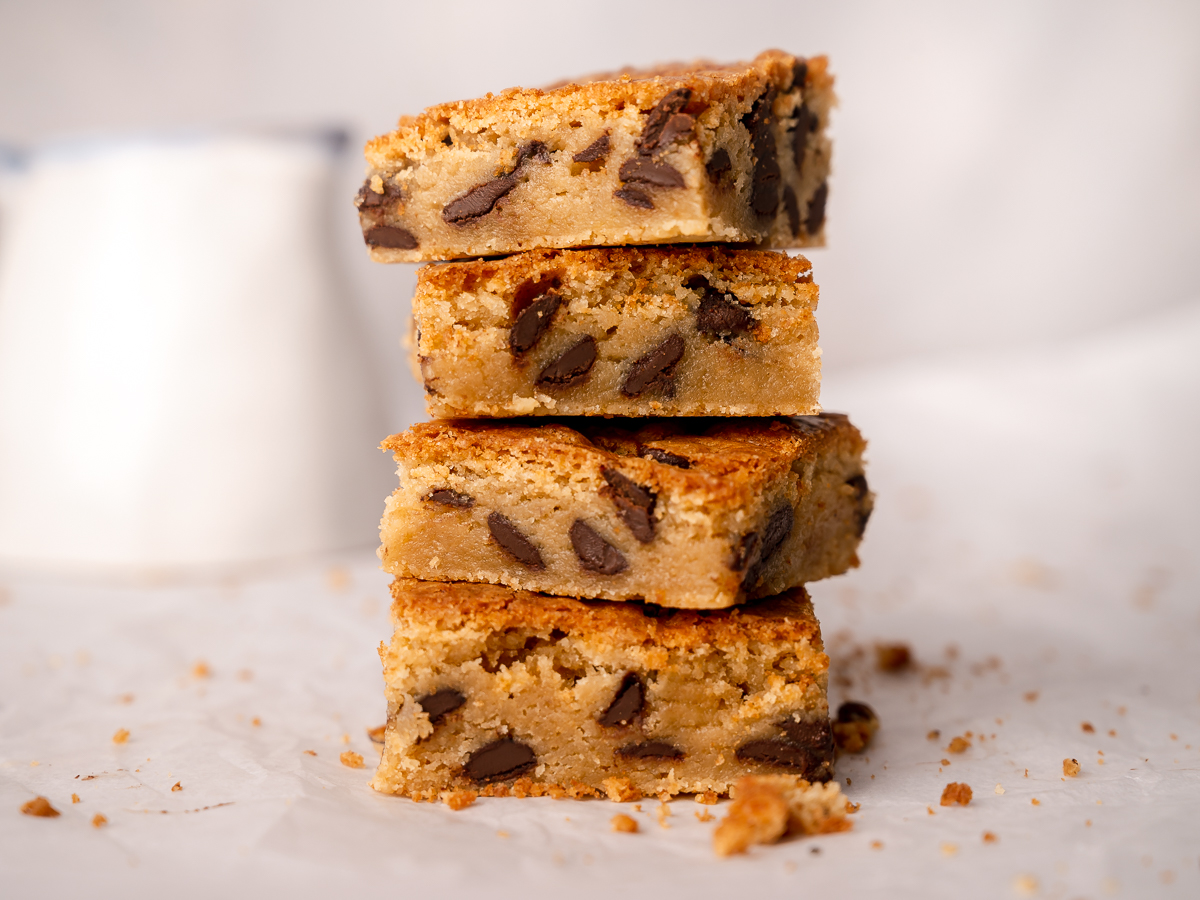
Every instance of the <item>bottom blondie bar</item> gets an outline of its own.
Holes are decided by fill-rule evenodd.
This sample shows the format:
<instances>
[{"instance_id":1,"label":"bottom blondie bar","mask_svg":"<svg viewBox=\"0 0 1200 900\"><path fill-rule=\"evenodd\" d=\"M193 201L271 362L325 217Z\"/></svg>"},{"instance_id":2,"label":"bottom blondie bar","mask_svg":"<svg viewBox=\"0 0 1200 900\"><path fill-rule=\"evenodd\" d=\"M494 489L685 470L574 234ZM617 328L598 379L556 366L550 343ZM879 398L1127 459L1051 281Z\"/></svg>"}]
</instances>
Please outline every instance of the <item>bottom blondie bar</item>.
<instances>
[{"instance_id":1,"label":"bottom blondie bar","mask_svg":"<svg viewBox=\"0 0 1200 900\"><path fill-rule=\"evenodd\" d=\"M486 584L440 583L397 578L392 587L395 632L390 646L381 646L388 706L383 756L372 784L379 791L435 800L442 791L474 790L484 795L608 796L616 800L683 793L728 793L737 779L749 774L791 773L813 782L831 778L834 749L826 695L828 661L811 605L802 587L736 608L704 612L555 597Z\"/></svg>"}]
</instances>

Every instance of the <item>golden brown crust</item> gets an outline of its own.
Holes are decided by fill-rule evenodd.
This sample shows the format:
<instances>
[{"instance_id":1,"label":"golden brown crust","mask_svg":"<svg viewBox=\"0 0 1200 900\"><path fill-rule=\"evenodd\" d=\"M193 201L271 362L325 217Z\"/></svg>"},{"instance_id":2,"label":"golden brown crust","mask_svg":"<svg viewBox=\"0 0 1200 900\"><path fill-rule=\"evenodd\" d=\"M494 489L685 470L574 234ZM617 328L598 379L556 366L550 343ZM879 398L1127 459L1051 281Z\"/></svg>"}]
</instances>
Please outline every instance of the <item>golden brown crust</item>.
<instances>
[{"instance_id":1,"label":"golden brown crust","mask_svg":"<svg viewBox=\"0 0 1200 900\"><path fill-rule=\"evenodd\" d=\"M866 443L845 415L833 413L787 419L707 419L611 420L602 424L569 420L575 428L554 420L528 424L526 420L506 420L500 423L477 420L439 420L413 425L409 431L388 437L380 446L407 460L452 461L466 456L502 455L544 464L550 457L566 468L600 464L616 467L621 473L654 490L685 492L715 504L729 504L757 491L765 481L781 476L800 458L814 456L824 448L844 443L855 455L861 455ZM648 447L686 458L692 465L686 469L637 455Z\"/></svg>"},{"instance_id":2,"label":"golden brown crust","mask_svg":"<svg viewBox=\"0 0 1200 900\"><path fill-rule=\"evenodd\" d=\"M557 629L577 638L596 634L617 645L652 644L670 649L711 645L726 648L751 642L806 641L818 652L823 648L819 626L803 586L773 597L734 608L705 612L686 610L662 610L626 602L585 601L528 592L490 584L421 581L397 577L392 583L392 620L398 628L406 623L452 630L466 627L494 632L513 627L537 631Z\"/></svg>"},{"instance_id":3,"label":"golden brown crust","mask_svg":"<svg viewBox=\"0 0 1200 900\"><path fill-rule=\"evenodd\" d=\"M750 62L721 65L702 61L690 64L672 64L649 69L602 74L542 90L515 87L477 99L456 101L432 106L416 116L401 116L396 130L367 142L365 154L372 167L383 168L396 161L433 152L451 132L473 134L486 128L501 133L524 129L532 117L567 121L575 110L588 109L604 117L616 114L629 103L648 110L671 91L685 87L692 91L692 104L699 108L761 91L770 83L783 90L791 86L795 62L801 59L779 50L767 50ZM819 90L830 90L833 84L825 56L808 58L806 83Z\"/></svg>"},{"instance_id":4,"label":"golden brown crust","mask_svg":"<svg viewBox=\"0 0 1200 900\"><path fill-rule=\"evenodd\" d=\"M418 272L418 284L449 293L467 293L483 289L493 293L507 294L525 282L551 272L587 271L616 274L630 272L664 271L686 273L705 270L718 272L728 280L757 281L763 283L811 283L813 267L807 258L774 252L724 247L720 245L681 245L676 248L642 247L619 247L578 250L541 249L515 254L509 257L425 265ZM761 298L748 294L741 302L752 305Z\"/></svg>"}]
</instances>

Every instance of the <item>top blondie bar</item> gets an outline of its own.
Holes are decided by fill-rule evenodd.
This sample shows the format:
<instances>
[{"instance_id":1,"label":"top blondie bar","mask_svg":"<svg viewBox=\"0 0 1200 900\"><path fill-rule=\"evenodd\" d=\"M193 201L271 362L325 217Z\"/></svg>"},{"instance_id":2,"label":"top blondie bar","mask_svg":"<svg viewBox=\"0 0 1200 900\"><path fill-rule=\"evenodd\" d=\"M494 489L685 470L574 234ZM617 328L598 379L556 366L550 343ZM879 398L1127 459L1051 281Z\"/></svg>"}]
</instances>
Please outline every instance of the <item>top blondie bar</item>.
<instances>
[{"instance_id":1,"label":"top blondie bar","mask_svg":"<svg viewBox=\"0 0 1200 900\"><path fill-rule=\"evenodd\" d=\"M802 58L771 49L749 63L719 65L707 62L604 74L543 90L514 88L484 98L432 106L417 117L402 117L396 130L367 142L368 177L355 200L371 258L381 262L420 262L508 254L530 249L684 242L727 242L779 249L822 245L831 147L825 131L835 99L825 57Z\"/></svg>"}]
</instances>

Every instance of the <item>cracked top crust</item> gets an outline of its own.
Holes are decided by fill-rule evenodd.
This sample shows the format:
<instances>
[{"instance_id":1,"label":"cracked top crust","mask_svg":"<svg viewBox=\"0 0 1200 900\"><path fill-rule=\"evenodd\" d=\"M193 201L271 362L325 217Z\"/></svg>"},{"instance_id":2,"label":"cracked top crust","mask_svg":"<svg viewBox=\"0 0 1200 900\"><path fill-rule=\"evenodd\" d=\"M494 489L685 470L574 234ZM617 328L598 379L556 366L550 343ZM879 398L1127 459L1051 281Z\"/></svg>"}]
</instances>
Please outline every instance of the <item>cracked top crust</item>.
<instances>
[{"instance_id":1,"label":"cracked top crust","mask_svg":"<svg viewBox=\"0 0 1200 900\"><path fill-rule=\"evenodd\" d=\"M608 463L649 490L685 493L701 502L725 505L740 503L758 492L764 483L782 476L798 461L837 444L860 456L866 443L844 413L822 413L818 415L771 419L670 418L653 420L613 419L594 424L575 419L560 421L510 419L497 423L478 420L439 420L413 425L408 431L386 438L380 448L394 451L397 459L448 462L465 457L516 457L534 466L568 469L585 469ZM688 468L658 460L687 461Z\"/></svg>"},{"instance_id":2,"label":"cracked top crust","mask_svg":"<svg viewBox=\"0 0 1200 900\"><path fill-rule=\"evenodd\" d=\"M769 84L781 91L789 90L799 74L815 89L826 91L833 87L826 56L803 59L779 50L767 50L748 63L719 64L707 61L599 74L545 89L511 88L493 96L434 105L417 116L402 116L395 131L368 141L364 152L369 164L378 169L389 169L406 162L416 164L445 148L446 141L473 140L484 134L502 135L527 133L532 123L546 129L570 126L577 112L584 110L604 118L617 115L628 105L650 109L672 91L685 87L692 92L688 107L697 111L731 100L740 102L762 92Z\"/></svg>"},{"instance_id":3,"label":"cracked top crust","mask_svg":"<svg viewBox=\"0 0 1200 900\"><path fill-rule=\"evenodd\" d=\"M799 586L776 596L729 609L706 611L661 609L628 602L587 601L546 595L491 584L429 582L397 577L392 584L392 619L395 627L502 631L509 628L535 632L560 630L570 637L619 646L650 644L668 649L696 649L708 646L724 651L752 642L808 641L818 653L823 649L819 626L804 588Z\"/></svg>"}]
</instances>

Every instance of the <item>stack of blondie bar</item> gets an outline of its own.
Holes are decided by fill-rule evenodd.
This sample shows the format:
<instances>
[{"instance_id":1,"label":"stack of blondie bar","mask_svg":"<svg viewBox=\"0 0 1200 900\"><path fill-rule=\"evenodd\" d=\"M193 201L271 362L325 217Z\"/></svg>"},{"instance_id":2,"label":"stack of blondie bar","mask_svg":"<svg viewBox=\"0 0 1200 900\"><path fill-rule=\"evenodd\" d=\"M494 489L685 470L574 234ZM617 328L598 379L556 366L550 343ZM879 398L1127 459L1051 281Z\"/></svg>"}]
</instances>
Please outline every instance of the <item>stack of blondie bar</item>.
<instances>
[{"instance_id":1,"label":"stack of blondie bar","mask_svg":"<svg viewBox=\"0 0 1200 900\"><path fill-rule=\"evenodd\" d=\"M825 129L834 99L826 62L770 50L748 64L675 66L610 74L545 90L515 90L429 109L366 145L369 175L356 200L366 242L376 261L445 263L420 268L414 304L414 363L433 419L384 441L398 462L400 483L383 513L380 557L392 575L394 637L382 650L388 707L383 756L373 783L378 790L429 800L450 792L529 796L725 795L741 775L770 772L828 781L835 755L826 694L828 660L804 584L851 569L873 502L863 472L864 440L844 415L821 413L816 286L809 260L776 251L822 243L831 147Z\"/></svg>"}]
</instances>

